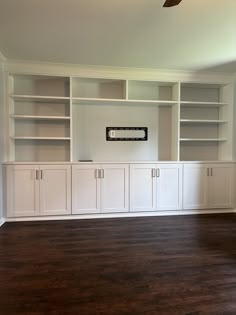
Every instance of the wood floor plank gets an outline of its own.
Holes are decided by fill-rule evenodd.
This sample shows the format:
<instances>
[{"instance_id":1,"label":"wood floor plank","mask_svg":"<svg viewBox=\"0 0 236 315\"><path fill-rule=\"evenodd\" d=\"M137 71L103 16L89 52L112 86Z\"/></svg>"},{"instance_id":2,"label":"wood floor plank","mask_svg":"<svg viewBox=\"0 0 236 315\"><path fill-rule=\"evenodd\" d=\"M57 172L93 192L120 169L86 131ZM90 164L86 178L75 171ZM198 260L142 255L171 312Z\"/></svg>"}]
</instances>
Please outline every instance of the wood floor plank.
<instances>
[{"instance_id":1,"label":"wood floor plank","mask_svg":"<svg viewBox=\"0 0 236 315\"><path fill-rule=\"evenodd\" d=\"M219 215L179 216L111 219L6 223L0 230L0 315L94 315L98 314L109 315L161 315L236 314L236 216L232 214L220 214Z\"/></svg>"}]
</instances>

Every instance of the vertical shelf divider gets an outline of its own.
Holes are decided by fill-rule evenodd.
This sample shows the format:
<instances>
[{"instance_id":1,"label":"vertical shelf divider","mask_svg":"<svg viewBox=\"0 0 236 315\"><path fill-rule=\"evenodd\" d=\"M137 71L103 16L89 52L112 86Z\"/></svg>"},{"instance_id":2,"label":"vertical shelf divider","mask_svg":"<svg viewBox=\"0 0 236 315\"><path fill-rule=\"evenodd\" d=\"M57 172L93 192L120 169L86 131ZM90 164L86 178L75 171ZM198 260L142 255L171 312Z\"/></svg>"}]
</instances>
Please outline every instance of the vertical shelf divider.
<instances>
[{"instance_id":1,"label":"vertical shelf divider","mask_svg":"<svg viewBox=\"0 0 236 315\"><path fill-rule=\"evenodd\" d=\"M74 141L73 136L73 122L72 117L73 113L73 109L72 92L72 76L70 76L69 81L69 88L70 106L69 104L70 108L69 110L70 118L70 149L69 147L70 151L70 162L73 162L73 145Z\"/></svg>"},{"instance_id":2,"label":"vertical shelf divider","mask_svg":"<svg viewBox=\"0 0 236 315\"><path fill-rule=\"evenodd\" d=\"M172 128L171 132L172 146L172 160L175 161L179 161L180 157L180 140L179 142L180 136L180 82L178 82L174 85L173 90L173 99L175 99L177 100L177 104L173 105L172 112Z\"/></svg>"},{"instance_id":3,"label":"vertical shelf divider","mask_svg":"<svg viewBox=\"0 0 236 315\"><path fill-rule=\"evenodd\" d=\"M128 100L129 99L128 94L129 84L129 80L125 80L125 100Z\"/></svg>"}]
</instances>

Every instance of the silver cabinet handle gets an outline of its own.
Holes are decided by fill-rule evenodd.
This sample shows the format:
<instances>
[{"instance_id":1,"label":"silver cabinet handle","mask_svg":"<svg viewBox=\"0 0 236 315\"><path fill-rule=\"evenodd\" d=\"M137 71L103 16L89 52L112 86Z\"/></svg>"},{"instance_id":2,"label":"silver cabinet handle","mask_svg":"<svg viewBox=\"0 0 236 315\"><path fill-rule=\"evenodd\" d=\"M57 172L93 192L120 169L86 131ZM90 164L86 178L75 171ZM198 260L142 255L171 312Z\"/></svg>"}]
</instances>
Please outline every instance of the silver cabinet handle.
<instances>
[{"instance_id":1,"label":"silver cabinet handle","mask_svg":"<svg viewBox=\"0 0 236 315\"><path fill-rule=\"evenodd\" d=\"M213 168L211 168L211 176L213 176Z\"/></svg>"},{"instance_id":2,"label":"silver cabinet handle","mask_svg":"<svg viewBox=\"0 0 236 315\"><path fill-rule=\"evenodd\" d=\"M152 171L152 177L155 177L156 175L155 168L153 168Z\"/></svg>"},{"instance_id":3,"label":"silver cabinet handle","mask_svg":"<svg viewBox=\"0 0 236 315\"><path fill-rule=\"evenodd\" d=\"M209 176L209 168L207 168L207 176Z\"/></svg>"},{"instance_id":4,"label":"silver cabinet handle","mask_svg":"<svg viewBox=\"0 0 236 315\"><path fill-rule=\"evenodd\" d=\"M156 177L160 177L160 169L158 167L156 170Z\"/></svg>"},{"instance_id":5,"label":"silver cabinet handle","mask_svg":"<svg viewBox=\"0 0 236 315\"><path fill-rule=\"evenodd\" d=\"M100 178L100 171L101 170L97 169L95 171L95 178Z\"/></svg>"},{"instance_id":6,"label":"silver cabinet handle","mask_svg":"<svg viewBox=\"0 0 236 315\"><path fill-rule=\"evenodd\" d=\"M38 170L34 171L36 172L36 180L39 180L39 171Z\"/></svg>"},{"instance_id":7,"label":"silver cabinet handle","mask_svg":"<svg viewBox=\"0 0 236 315\"><path fill-rule=\"evenodd\" d=\"M100 178L104 178L104 169L99 170L101 171L100 175L101 173L101 176Z\"/></svg>"},{"instance_id":8,"label":"silver cabinet handle","mask_svg":"<svg viewBox=\"0 0 236 315\"><path fill-rule=\"evenodd\" d=\"M43 177L43 170L40 170L40 178L42 181Z\"/></svg>"}]
</instances>

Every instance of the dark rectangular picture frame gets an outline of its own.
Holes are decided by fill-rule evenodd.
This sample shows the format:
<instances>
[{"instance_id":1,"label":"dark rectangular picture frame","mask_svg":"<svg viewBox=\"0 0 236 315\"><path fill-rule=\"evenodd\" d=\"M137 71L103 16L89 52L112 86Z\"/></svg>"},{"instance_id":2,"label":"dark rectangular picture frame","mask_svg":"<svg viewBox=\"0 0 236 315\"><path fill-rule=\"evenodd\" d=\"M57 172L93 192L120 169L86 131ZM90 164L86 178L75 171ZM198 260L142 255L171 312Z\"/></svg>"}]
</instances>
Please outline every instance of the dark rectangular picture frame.
<instances>
[{"instance_id":1,"label":"dark rectangular picture frame","mask_svg":"<svg viewBox=\"0 0 236 315\"><path fill-rule=\"evenodd\" d=\"M146 127L106 127L106 140L109 141L147 141L148 139L148 128ZM111 138L109 134L111 130L143 130L144 132L144 137L131 138L125 137L118 137L116 138L112 137Z\"/></svg>"}]
</instances>

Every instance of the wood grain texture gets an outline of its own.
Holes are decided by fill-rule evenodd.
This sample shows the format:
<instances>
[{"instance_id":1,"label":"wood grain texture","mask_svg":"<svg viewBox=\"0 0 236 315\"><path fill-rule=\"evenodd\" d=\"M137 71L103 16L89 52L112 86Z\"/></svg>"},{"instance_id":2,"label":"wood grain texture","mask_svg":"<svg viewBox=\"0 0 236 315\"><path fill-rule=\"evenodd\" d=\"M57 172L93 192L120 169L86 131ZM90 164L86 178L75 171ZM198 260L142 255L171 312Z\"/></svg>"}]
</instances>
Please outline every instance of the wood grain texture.
<instances>
[{"instance_id":1,"label":"wood grain texture","mask_svg":"<svg viewBox=\"0 0 236 315\"><path fill-rule=\"evenodd\" d=\"M92 315L96 314L117 315L161 315L236 314L236 215L221 215L184 216L88 220L41 222L7 223L0 229L0 315L6 315Z\"/></svg>"}]
</instances>

